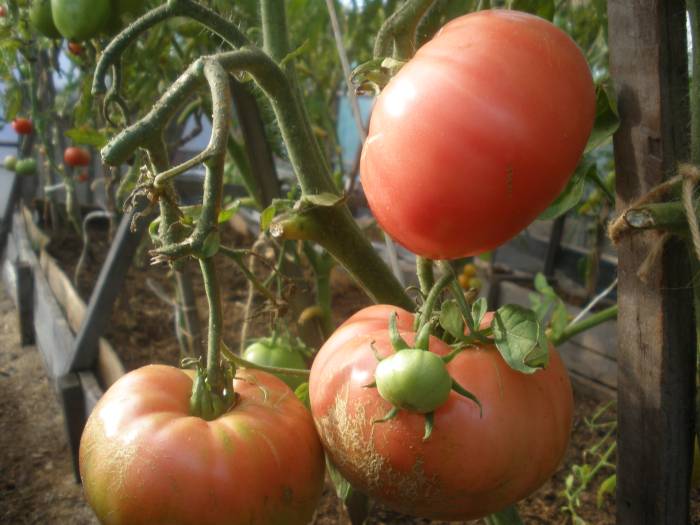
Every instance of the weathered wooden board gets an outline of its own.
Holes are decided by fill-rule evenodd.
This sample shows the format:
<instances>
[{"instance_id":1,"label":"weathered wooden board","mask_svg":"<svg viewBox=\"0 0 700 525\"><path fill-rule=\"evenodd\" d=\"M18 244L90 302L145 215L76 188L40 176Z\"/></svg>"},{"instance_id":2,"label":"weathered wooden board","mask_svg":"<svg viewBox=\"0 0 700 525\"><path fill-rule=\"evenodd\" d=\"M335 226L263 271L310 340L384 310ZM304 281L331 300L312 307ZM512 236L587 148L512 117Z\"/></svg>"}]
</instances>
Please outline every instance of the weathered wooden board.
<instances>
[{"instance_id":1,"label":"weathered wooden board","mask_svg":"<svg viewBox=\"0 0 700 525\"><path fill-rule=\"evenodd\" d=\"M618 331L618 426L617 525L682 525L690 523L689 489L693 450L695 369L695 336L691 289L692 279L683 243L676 241L666 243L663 255L650 269L648 283L641 282L636 273L659 236L654 231L627 236L618 244L619 308ZM688 158L688 73L686 31L686 4L680 0L653 2L634 0L609 0L608 5L610 66L621 122L614 138L618 208L622 210L659 183L675 174L677 163Z\"/></svg>"}]
</instances>

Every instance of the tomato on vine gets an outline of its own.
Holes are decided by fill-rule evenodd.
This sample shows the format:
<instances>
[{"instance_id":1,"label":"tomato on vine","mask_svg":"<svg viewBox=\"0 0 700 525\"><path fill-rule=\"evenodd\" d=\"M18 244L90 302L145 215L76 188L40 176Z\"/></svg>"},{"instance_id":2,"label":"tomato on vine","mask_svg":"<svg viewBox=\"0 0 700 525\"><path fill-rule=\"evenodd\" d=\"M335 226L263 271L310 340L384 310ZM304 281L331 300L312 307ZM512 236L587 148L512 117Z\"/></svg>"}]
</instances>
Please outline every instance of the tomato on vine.
<instances>
[{"instance_id":1,"label":"tomato on vine","mask_svg":"<svg viewBox=\"0 0 700 525\"><path fill-rule=\"evenodd\" d=\"M15 132L20 135L27 135L33 133L33 126L32 121L26 118L20 117L16 117L12 122L12 127Z\"/></svg>"},{"instance_id":2,"label":"tomato on vine","mask_svg":"<svg viewBox=\"0 0 700 525\"><path fill-rule=\"evenodd\" d=\"M65 164L72 167L79 166L89 166L91 158L89 152L81 148L77 147L68 147L64 152L64 160Z\"/></svg>"},{"instance_id":3,"label":"tomato on vine","mask_svg":"<svg viewBox=\"0 0 700 525\"><path fill-rule=\"evenodd\" d=\"M16 167L17 160L16 156L12 155L9 155L4 158L3 163L4 168L10 171L15 171Z\"/></svg>"},{"instance_id":4,"label":"tomato on vine","mask_svg":"<svg viewBox=\"0 0 700 525\"><path fill-rule=\"evenodd\" d=\"M446 24L391 80L376 101L361 158L361 179L371 210L381 226L402 245L417 254L430 259L451 259L486 252L506 242L534 220L561 193L580 159L593 125L595 113L595 94L591 74L583 54L569 36L554 25L533 15L509 10L484 10L465 15Z\"/></svg>"},{"instance_id":5,"label":"tomato on vine","mask_svg":"<svg viewBox=\"0 0 700 525\"><path fill-rule=\"evenodd\" d=\"M15 171L18 175L29 176L34 175L37 171L37 163L35 159L32 158L18 159L15 164Z\"/></svg>"},{"instance_id":6,"label":"tomato on vine","mask_svg":"<svg viewBox=\"0 0 700 525\"><path fill-rule=\"evenodd\" d=\"M45 37L53 39L57 39L62 37L54 22L51 6L51 0L33 0L30 8L29 15L30 23L35 30Z\"/></svg>"},{"instance_id":7,"label":"tomato on vine","mask_svg":"<svg viewBox=\"0 0 700 525\"><path fill-rule=\"evenodd\" d=\"M258 365L282 368L308 369L307 360L311 353L301 342L292 340L290 336L274 332L271 337L258 339L247 347L242 355L243 359ZM275 374L294 390L305 381L303 378L281 374Z\"/></svg>"},{"instance_id":8,"label":"tomato on vine","mask_svg":"<svg viewBox=\"0 0 700 525\"><path fill-rule=\"evenodd\" d=\"M555 471L567 447L572 421L573 398L568 374L555 349L550 347L548 367L526 375L510 367L493 344L477 342L457 353L448 344L432 335L422 344L425 334L413 331L413 317L406 311L385 305L365 309L348 320L329 339L317 355L312 366L309 387L312 414L325 450L341 474L355 487L396 511L432 519L453 520L475 519L507 507L537 489ZM397 335L387 329L392 311L398 312ZM405 343L406 348L395 350L399 339ZM487 313L482 320L492 321Z\"/></svg>"},{"instance_id":9,"label":"tomato on vine","mask_svg":"<svg viewBox=\"0 0 700 525\"><path fill-rule=\"evenodd\" d=\"M6 8L4 5L0 5L0 17L4 18L5 16L6 18L7 12Z\"/></svg>"},{"instance_id":10,"label":"tomato on vine","mask_svg":"<svg viewBox=\"0 0 700 525\"><path fill-rule=\"evenodd\" d=\"M100 400L88 419L80 444L80 471L86 497L101 522L116 525L151 525L159 522L174 525L219 525L278 524L303 525L311 520L324 485L324 463L323 454L309 412L283 382L269 374L252 370L239 370L234 385L238 400L231 409L211 421L191 416L189 402L193 386L192 373L164 365L151 365L132 371L112 385Z\"/></svg>"},{"instance_id":11,"label":"tomato on vine","mask_svg":"<svg viewBox=\"0 0 700 525\"><path fill-rule=\"evenodd\" d=\"M78 56L82 55L83 51L83 47L80 43L72 41L68 41L67 47L70 53L76 56Z\"/></svg>"},{"instance_id":12,"label":"tomato on vine","mask_svg":"<svg viewBox=\"0 0 700 525\"><path fill-rule=\"evenodd\" d=\"M87 40L95 37L114 19L112 3L108 0L50 0L53 19L58 31L66 38L77 41Z\"/></svg>"}]
</instances>

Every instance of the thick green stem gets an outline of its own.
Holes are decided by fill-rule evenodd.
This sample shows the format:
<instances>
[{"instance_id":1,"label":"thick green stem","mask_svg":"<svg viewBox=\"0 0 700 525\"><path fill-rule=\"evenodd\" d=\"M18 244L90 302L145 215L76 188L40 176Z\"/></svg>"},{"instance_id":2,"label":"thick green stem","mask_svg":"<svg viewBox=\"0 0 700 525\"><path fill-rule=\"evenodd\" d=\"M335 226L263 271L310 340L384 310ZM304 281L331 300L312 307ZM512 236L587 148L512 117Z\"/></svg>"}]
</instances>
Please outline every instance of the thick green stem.
<instances>
[{"instance_id":1,"label":"thick green stem","mask_svg":"<svg viewBox=\"0 0 700 525\"><path fill-rule=\"evenodd\" d=\"M381 27L376 39L373 53L375 58L391 56L398 60L409 60L415 53L415 40L416 30L422 18L435 0L407 0L395 13L391 15Z\"/></svg>"},{"instance_id":2,"label":"thick green stem","mask_svg":"<svg viewBox=\"0 0 700 525\"><path fill-rule=\"evenodd\" d=\"M688 224L683 205L680 201L671 201L669 202L648 204L635 208L629 210L625 212L624 218L628 226L635 229L655 229L666 230L675 233L686 233ZM700 213L700 201L696 201L695 204L696 213Z\"/></svg>"},{"instance_id":3,"label":"thick green stem","mask_svg":"<svg viewBox=\"0 0 700 525\"><path fill-rule=\"evenodd\" d=\"M551 341L554 346L558 346L579 334L598 325L616 318L618 313L618 308L617 304L612 306L591 315L573 325L566 327L562 333L558 337L551 340Z\"/></svg>"},{"instance_id":4,"label":"thick green stem","mask_svg":"<svg viewBox=\"0 0 700 525\"><path fill-rule=\"evenodd\" d=\"M221 369L221 362L220 351L222 336L223 309L220 290L213 256L208 258L200 259L200 267L202 272L204 287L208 302L209 314L207 344L207 380L216 394L220 394L224 387L224 376Z\"/></svg>"},{"instance_id":5,"label":"thick green stem","mask_svg":"<svg viewBox=\"0 0 700 525\"><path fill-rule=\"evenodd\" d=\"M523 525L523 523L519 516L516 506L512 506L484 518L486 525Z\"/></svg>"},{"instance_id":6,"label":"thick green stem","mask_svg":"<svg viewBox=\"0 0 700 525\"><path fill-rule=\"evenodd\" d=\"M417 332L420 332L423 327L430 322L430 318L440 296L443 291L450 283L454 278L454 274L445 273L430 290L425 302L421 308L420 317L418 323Z\"/></svg>"},{"instance_id":7,"label":"thick green stem","mask_svg":"<svg viewBox=\"0 0 700 525\"><path fill-rule=\"evenodd\" d=\"M145 14L122 31L105 49L96 65L92 89L94 95L106 93L105 77L110 67L118 62L125 49L144 32L154 26L170 18L180 16L186 16L195 20L224 39L234 48L248 44L247 38L235 25L208 8L192 0L171 0Z\"/></svg>"},{"instance_id":8,"label":"thick green stem","mask_svg":"<svg viewBox=\"0 0 700 525\"><path fill-rule=\"evenodd\" d=\"M281 374L309 379L310 371L306 369L295 369L262 365L250 362L238 356L223 343L222 342L221 351L225 359L226 359L233 364L241 367L260 370L273 374Z\"/></svg>"},{"instance_id":9,"label":"thick green stem","mask_svg":"<svg viewBox=\"0 0 700 525\"><path fill-rule=\"evenodd\" d=\"M434 284L433 260L418 256L416 257L416 270L421 292L425 298L428 295Z\"/></svg>"}]
</instances>

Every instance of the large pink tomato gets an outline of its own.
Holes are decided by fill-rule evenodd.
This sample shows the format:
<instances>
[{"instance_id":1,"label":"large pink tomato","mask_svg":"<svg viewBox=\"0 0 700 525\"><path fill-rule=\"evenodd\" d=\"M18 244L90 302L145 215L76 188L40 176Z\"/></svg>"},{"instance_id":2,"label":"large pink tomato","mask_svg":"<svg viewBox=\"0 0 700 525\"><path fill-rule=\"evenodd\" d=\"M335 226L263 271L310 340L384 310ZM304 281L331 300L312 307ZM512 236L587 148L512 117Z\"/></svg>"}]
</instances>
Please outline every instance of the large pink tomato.
<instances>
[{"instance_id":1,"label":"large pink tomato","mask_svg":"<svg viewBox=\"0 0 700 525\"><path fill-rule=\"evenodd\" d=\"M564 188L580 158L593 125L595 110L595 95L591 75L584 56L569 36L552 24L528 13L487 9L452 20L403 67L378 97L370 122L369 135L362 152L361 179L371 209L379 224L402 245L420 255L435 259L457 258L487 251L507 241L534 220Z\"/></svg>"},{"instance_id":2,"label":"large pink tomato","mask_svg":"<svg viewBox=\"0 0 700 525\"><path fill-rule=\"evenodd\" d=\"M103 396L89 418L80 444L80 470L87 499L102 523L113 525L305 525L310 521L321 493L324 481L324 459L310 414L281 380L263 372L239 370L234 386L239 398L234 408L217 419L210 421L188 415L192 381L191 375L173 367L153 365L133 371L116 382Z\"/></svg>"},{"instance_id":3,"label":"large pink tomato","mask_svg":"<svg viewBox=\"0 0 700 525\"><path fill-rule=\"evenodd\" d=\"M312 414L324 447L341 473L356 487L396 511L434 519L453 520L474 519L498 511L530 494L552 475L563 457L571 432L573 399L568 374L556 350L552 348L548 367L529 376L512 370L492 345L463 351L446 366L451 377L477 397L483 408L483 415L474 402L452 391L446 403L435 410L432 435L424 442L425 415L401 410L395 418L383 423L372 423L387 414L392 407L372 385L377 362L372 347L383 357L392 354L388 328L390 307L383 306L360 312L339 328L318 353L311 369L310 394ZM400 310L399 329L405 340L412 344L415 334L410 329L410 317ZM442 355L449 353L450 347L437 338L430 338L430 351ZM394 385L409 391L415 384ZM369 325L372 317L379 329Z\"/></svg>"}]
</instances>

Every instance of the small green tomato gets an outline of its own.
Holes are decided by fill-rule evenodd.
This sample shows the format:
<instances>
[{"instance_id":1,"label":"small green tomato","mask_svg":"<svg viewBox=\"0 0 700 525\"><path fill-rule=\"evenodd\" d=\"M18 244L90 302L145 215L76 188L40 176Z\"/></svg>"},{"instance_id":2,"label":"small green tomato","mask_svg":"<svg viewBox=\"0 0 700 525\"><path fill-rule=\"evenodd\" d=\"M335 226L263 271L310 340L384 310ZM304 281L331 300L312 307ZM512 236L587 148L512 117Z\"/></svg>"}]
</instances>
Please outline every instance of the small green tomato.
<instances>
[{"instance_id":1,"label":"small green tomato","mask_svg":"<svg viewBox=\"0 0 700 525\"><path fill-rule=\"evenodd\" d=\"M4 158L3 164L5 168L6 169L10 171L14 171L16 167L17 159L14 155L9 155Z\"/></svg>"},{"instance_id":2,"label":"small green tomato","mask_svg":"<svg viewBox=\"0 0 700 525\"><path fill-rule=\"evenodd\" d=\"M261 339L247 347L242 356L243 359L259 365L275 367L298 369L308 369L304 356L298 351L281 341L270 338ZM274 374L282 380L293 390L306 381L303 377Z\"/></svg>"},{"instance_id":3,"label":"small green tomato","mask_svg":"<svg viewBox=\"0 0 700 525\"><path fill-rule=\"evenodd\" d=\"M452 380L441 357L428 351L416 349L404 349L380 361L375 372L375 382L380 395L396 407L414 412L426 414L435 410L447 401L452 387Z\"/></svg>"}]
</instances>

